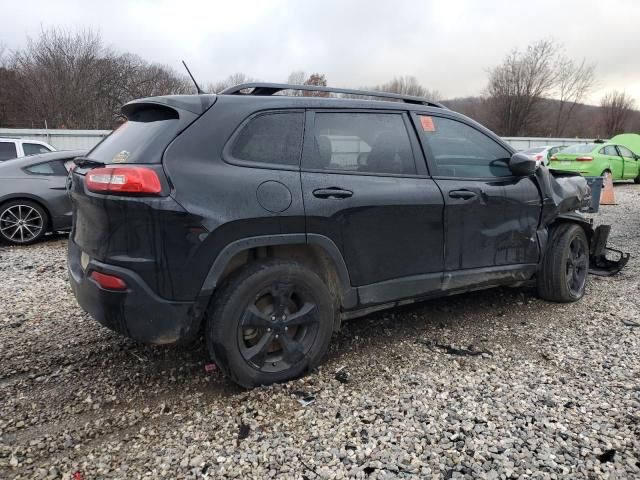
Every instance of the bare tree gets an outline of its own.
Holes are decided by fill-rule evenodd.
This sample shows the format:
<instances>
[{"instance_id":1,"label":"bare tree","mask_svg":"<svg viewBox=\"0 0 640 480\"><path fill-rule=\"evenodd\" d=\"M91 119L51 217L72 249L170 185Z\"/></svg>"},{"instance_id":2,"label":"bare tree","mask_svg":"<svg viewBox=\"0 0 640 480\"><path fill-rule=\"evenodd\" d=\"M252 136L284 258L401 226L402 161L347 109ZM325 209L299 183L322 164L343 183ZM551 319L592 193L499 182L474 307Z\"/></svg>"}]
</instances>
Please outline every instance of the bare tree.
<instances>
[{"instance_id":1,"label":"bare tree","mask_svg":"<svg viewBox=\"0 0 640 480\"><path fill-rule=\"evenodd\" d=\"M543 40L531 45L523 52L514 49L504 60L502 64L490 70L489 75L489 84L487 90L491 106L495 114L498 133L507 136L516 136L524 133L528 125L534 121L540 101L551 94L556 83L556 76L554 72L554 61L558 48L553 41Z\"/></svg>"},{"instance_id":2,"label":"bare tree","mask_svg":"<svg viewBox=\"0 0 640 480\"><path fill-rule=\"evenodd\" d=\"M326 78L324 74L316 73L312 73L309 77L304 83L304 85L319 86L327 86L327 82ZM303 96L325 97L329 97L331 95L327 92L315 91L304 91Z\"/></svg>"},{"instance_id":3,"label":"bare tree","mask_svg":"<svg viewBox=\"0 0 640 480\"><path fill-rule=\"evenodd\" d=\"M213 83L208 84L207 91L214 93L218 93L229 87L246 83L250 83L258 81L258 80L243 73L238 72L229 76L224 80Z\"/></svg>"},{"instance_id":4,"label":"bare tree","mask_svg":"<svg viewBox=\"0 0 640 480\"><path fill-rule=\"evenodd\" d=\"M303 70L298 70L290 73L287 79L286 83L292 85L304 85L307 78L306 74ZM302 91L298 90L288 90L282 93L287 95L294 96L302 96Z\"/></svg>"},{"instance_id":5,"label":"bare tree","mask_svg":"<svg viewBox=\"0 0 640 480\"><path fill-rule=\"evenodd\" d=\"M149 63L134 55L116 53L104 45L98 33L88 30L72 32L56 28L42 31L37 39L28 39L26 48L15 53L11 61L11 70L19 80L20 88L12 90L11 96L22 103L22 115L14 118L14 123L42 125L45 121L51 126L58 128L110 128L121 105L134 98L165 94L186 93L189 89L186 79L168 67Z\"/></svg>"},{"instance_id":6,"label":"bare tree","mask_svg":"<svg viewBox=\"0 0 640 480\"><path fill-rule=\"evenodd\" d=\"M437 90L429 90L420 84L414 76L405 75L407 76L395 77L390 81L386 83L372 88L374 90L385 92L422 97L426 98L433 101L437 101L441 95Z\"/></svg>"},{"instance_id":7,"label":"bare tree","mask_svg":"<svg viewBox=\"0 0 640 480\"><path fill-rule=\"evenodd\" d=\"M624 92L616 91L611 91L600 100L602 120L602 125L605 136L610 137L620 133L624 133L630 114L632 113L635 102L633 98Z\"/></svg>"},{"instance_id":8,"label":"bare tree","mask_svg":"<svg viewBox=\"0 0 640 480\"><path fill-rule=\"evenodd\" d=\"M298 85L304 85L305 81L306 81L307 77L305 72L301 70L297 70L290 73L287 79L287 84Z\"/></svg>"},{"instance_id":9,"label":"bare tree","mask_svg":"<svg viewBox=\"0 0 640 480\"><path fill-rule=\"evenodd\" d=\"M555 68L556 89L555 96L559 102L556 116L554 136L563 136L568 123L571 121L576 107L586 96L594 85L595 79L595 65L586 63L584 58L580 64L577 64L572 60L560 55Z\"/></svg>"}]
</instances>

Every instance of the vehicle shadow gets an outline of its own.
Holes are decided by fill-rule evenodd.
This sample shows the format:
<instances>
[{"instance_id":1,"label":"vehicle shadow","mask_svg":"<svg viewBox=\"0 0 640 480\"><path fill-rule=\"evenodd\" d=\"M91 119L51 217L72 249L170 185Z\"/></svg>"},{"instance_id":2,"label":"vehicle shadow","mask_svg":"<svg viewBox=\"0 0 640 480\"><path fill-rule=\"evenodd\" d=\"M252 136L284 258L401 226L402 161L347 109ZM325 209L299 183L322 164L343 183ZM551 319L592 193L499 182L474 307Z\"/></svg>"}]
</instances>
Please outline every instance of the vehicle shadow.
<instances>
[{"instance_id":1,"label":"vehicle shadow","mask_svg":"<svg viewBox=\"0 0 640 480\"><path fill-rule=\"evenodd\" d=\"M523 329L532 308L540 309L542 305L551 305L536 298L534 290L526 288L497 288L426 301L382 311L344 322L340 331L334 334L329 351L323 363L327 365L339 364L349 355L362 356L362 362L367 362L368 349L389 348L407 341L426 342L444 342L462 345L484 345L497 339L494 329L503 331L515 326ZM113 383L132 392L144 384L154 384L169 395L182 395L185 390L210 395L235 395L245 391L223 377L210 360L202 336L189 346L153 346L143 345L108 332L116 347L109 357L110 371L118 380ZM122 375L121 371L129 371L128 375Z\"/></svg>"}]
</instances>

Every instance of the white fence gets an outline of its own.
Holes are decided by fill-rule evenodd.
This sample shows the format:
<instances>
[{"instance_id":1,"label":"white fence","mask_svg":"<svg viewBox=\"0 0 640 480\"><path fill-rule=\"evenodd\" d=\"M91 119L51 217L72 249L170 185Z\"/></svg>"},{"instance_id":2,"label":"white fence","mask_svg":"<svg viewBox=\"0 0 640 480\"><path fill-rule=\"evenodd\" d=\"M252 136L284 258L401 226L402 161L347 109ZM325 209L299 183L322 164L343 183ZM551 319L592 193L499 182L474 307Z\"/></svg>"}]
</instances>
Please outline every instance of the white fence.
<instances>
[{"instance_id":1,"label":"white fence","mask_svg":"<svg viewBox=\"0 0 640 480\"><path fill-rule=\"evenodd\" d=\"M593 141L593 139L572 138L559 138L537 137L502 137L502 139L513 147L518 150L524 150L532 147L552 145L568 145L585 143L589 143Z\"/></svg>"},{"instance_id":2,"label":"white fence","mask_svg":"<svg viewBox=\"0 0 640 480\"><path fill-rule=\"evenodd\" d=\"M89 149L99 142L102 138L111 132L108 130L68 130L34 129L8 129L0 128L0 137L9 137L20 138L44 141L50 144L58 150ZM551 145L567 145L590 142L592 139L568 138L524 137L503 137L504 140L518 150L522 150L536 146Z\"/></svg>"},{"instance_id":3,"label":"white fence","mask_svg":"<svg viewBox=\"0 0 640 480\"><path fill-rule=\"evenodd\" d=\"M110 133L110 130L66 130L60 129L56 130L48 129L10 129L0 128L0 137L8 137L43 141L51 145L57 150L75 150L90 149L104 137Z\"/></svg>"}]
</instances>

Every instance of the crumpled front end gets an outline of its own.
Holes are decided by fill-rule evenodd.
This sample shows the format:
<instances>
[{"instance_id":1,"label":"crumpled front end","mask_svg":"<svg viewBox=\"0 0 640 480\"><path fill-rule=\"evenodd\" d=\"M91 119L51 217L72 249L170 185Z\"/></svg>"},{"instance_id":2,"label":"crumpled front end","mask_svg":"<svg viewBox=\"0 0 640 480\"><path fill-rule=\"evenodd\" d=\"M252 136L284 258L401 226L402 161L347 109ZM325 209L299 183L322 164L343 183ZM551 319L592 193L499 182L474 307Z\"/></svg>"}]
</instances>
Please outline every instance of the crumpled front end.
<instances>
[{"instance_id":1,"label":"crumpled front end","mask_svg":"<svg viewBox=\"0 0 640 480\"><path fill-rule=\"evenodd\" d=\"M589 220L580 214L579 210L589 207L592 203L591 190L585 178L581 175L569 172L556 171L545 168L539 168L536 172L536 176L542 195L542 209L540 227L538 234L543 250L548 238L548 227L555 222L570 221L582 225L590 240L590 273L602 276L611 276L622 270L629 260L630 255L621 251L607 246L608 239L611 229L611 225L600 225L594 229L593 220Z\"/></svg>"}]
</instances>

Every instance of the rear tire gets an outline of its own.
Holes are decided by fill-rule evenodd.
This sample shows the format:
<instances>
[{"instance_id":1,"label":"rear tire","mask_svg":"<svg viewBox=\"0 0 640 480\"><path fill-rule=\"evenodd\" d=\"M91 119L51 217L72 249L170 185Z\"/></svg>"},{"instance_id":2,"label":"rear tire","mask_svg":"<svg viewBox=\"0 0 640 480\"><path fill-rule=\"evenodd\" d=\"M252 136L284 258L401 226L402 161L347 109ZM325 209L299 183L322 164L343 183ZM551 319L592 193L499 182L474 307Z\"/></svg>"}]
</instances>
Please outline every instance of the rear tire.
<instances>
[{"instance_id":1,"label":"rear tire","mask_svg":"<svg viewBox=\"0 0 640 480\"><path fill-rule=\"evenodd\" d=\"M635 180L633 180L635 184L640 184L640 175L638 175L638 176L633 179Z\"/></svg>"},{"instance_id":2,"label":"rear tire","mask_svg":"<svg viewBox=\"0 0 640 480\"><path fill-rule=\"evenodd\" d=\"M562 223L557 225L551 230L546 251L542 261L541 267L537 275L537 287L540 297L551 301L565 303L578 301L584 295L589 267L589 243L584 229L578 225L570 223Z\"/></svg>"},{"instance_id":3,"label":"rear tire","mask_svg":"<svg viewBox=\"0 0 640 480\"><path fill-rule=\"evenodd\" d=\"M253 263L235 273L214 299L213 308L208 316L205 334L208 351L222 369L233 381L246 388L287 381L302 376L319 364L328 348L337 311L334 300L327 287L318 275L300 263L291 260L272 259Z\"/></svg>"},{"instance_id":4,"label":"rear tire","mask_svg":"<svg viewBox=\"0 0 640 480\"><path fill-rule=\"evenodd\" d=\"M48 214L40 205L32 201L19 199L7 202L0 206L0 238L6 242L15 245L27 245L35 243L42 239L46 232L48 224Z\"/></svg>"}]
</instances>

